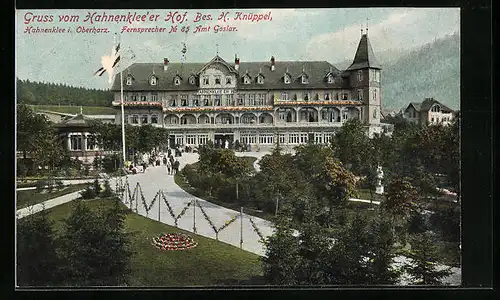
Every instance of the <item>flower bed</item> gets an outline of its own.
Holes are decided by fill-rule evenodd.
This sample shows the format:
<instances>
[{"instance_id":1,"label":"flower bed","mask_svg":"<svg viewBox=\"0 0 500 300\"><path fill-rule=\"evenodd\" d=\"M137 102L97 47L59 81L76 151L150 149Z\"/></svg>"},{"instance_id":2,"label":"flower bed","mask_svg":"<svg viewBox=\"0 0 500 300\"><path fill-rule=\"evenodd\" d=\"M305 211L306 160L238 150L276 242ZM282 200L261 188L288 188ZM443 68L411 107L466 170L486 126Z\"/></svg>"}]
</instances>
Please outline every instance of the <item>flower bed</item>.
<instances>
[{"instance_id":1,"label":"flower bed","mask_svg":"<svg viewBox=\"0 0 500 300\"><path fill-rule=\"evenodd\" d=\"M197 246L197 242L194 241L191 237L184 234L178 233L163 233L157 237L153 237L152 241L152 245L157 248L161 250L184 250L193 248Z\"/></svg>"}]
</instances>

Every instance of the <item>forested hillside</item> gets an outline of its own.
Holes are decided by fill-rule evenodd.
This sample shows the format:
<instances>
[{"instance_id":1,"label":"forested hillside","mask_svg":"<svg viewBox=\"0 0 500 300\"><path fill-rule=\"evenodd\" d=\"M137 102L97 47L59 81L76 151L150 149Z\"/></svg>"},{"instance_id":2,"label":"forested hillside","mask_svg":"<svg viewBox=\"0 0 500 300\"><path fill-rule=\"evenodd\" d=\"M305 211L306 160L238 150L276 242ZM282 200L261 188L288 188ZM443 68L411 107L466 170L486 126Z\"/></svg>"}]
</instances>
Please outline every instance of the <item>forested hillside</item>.
<instances>
[{"instance_id":1,"label":"forested hillside","mask_svg":"<svg viewBox=\"0 0 500 300\"><path fill-rule=\"evenodd\" d=\"M390 52L378 54L374 48L375 55L382 66L382 104L384 109L391 109L398 110L407 106L409 102L420 102L428 97L432 97L453 109L460 109L460 35L456 33L405 53L395 53L399 55L386 55ZM344 69L349 66L352 60L335 64L340 68Z\"/></svg>"},{"instance_id":2,"label":"forested hillside","mask_svg":"<svg viewBox=\"0 0 500 300\"><path fill-rule=\"evenodd\" d=\"M66 105L89 106L110 106L113 98L113 92L94 89L89 89L81 87L74 87L62 84L34 82L27 80L23 80L17 79L17 102L25 104Z\"/></svg>"}]
</instances>

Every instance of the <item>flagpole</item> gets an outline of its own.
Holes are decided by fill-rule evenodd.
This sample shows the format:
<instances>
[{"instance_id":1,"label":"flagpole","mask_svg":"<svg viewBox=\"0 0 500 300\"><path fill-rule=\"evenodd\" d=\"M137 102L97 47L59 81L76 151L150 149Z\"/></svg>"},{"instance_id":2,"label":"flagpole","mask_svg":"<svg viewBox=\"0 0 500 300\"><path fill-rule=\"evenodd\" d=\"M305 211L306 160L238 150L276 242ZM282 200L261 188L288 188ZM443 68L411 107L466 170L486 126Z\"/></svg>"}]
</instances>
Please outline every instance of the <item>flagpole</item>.
<instances>
[{"instance_id":1,"label":"flagpole","mask_svg":"<svg viewBox=\"0 0 500 300\"><path fill-rule=\"evenodd\" d=\"M120 78L121 88L120 93L121 93L120 97L121 101L121 114L122 134L122 149L123 163L125 167L126 155L125 136L125 129L124 110L124 100L123 85L123 81L122 70L120 70Z\"/></svg>"}]
</instances>

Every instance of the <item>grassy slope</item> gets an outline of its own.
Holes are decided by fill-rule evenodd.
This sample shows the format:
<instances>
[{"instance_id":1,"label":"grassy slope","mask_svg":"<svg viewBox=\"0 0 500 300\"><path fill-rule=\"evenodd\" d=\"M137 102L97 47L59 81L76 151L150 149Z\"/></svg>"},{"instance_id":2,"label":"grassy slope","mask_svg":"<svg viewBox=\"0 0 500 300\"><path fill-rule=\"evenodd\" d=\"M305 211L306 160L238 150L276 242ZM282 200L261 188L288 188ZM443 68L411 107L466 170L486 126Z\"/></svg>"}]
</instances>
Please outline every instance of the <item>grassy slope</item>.
<instances>
[{"instance_id":1,"label":"grassy slope","mask_svg":"<svg viewBox=\"0 0 500 300\"><path fill-rule=\"evenodd\" d=\"M135 286L190 286L245 283L246 284L253 282L262 275L262 267L259 257L252 253L241 250L236 247L175 228L130 212L126 217L126 223L127 231L132 233L132 246L135 253L132 260L132 271L130 285ZM163 232L180 232L190 235L198 242L198 246L192 249L183 251L160 251L151 245L152 237ZM56 230L60 230L62 224L61 220L69 216L75 203L71 202L51 209L50 210L49 218L56 222L55 226ZM112 201L100 200L86 201L94 209L103 209L107 206L112 204Z\"/></svg>"},{"instance_id":2,"label":"grassy slope","mask_svg":"<svg viewBox=\"0 0 500 300\"><path fill-rule=\"evenodd\" d=\"M84 189L88 184L76 184L64 188L64 189L51 192L40 193L35 190L17 191L16 203L17 209L25 208L31 205L37 204L45 201L71 193L79 191Z\"/></svg>"},{"instance_id":3,"label":"grassy slope","mask_svg":"<svg viewBox=\"0 0 500 300\"><path fill-rule=\"evenodd\" d=\"M64 113L75 114L80 113L80 106L68 106L48 105L29 105L35 110L45 110ZM89 106L82 106L83 114L91 115L110 114L114 114L115 110L111 107Z\"/></svg>"}]
</instances>

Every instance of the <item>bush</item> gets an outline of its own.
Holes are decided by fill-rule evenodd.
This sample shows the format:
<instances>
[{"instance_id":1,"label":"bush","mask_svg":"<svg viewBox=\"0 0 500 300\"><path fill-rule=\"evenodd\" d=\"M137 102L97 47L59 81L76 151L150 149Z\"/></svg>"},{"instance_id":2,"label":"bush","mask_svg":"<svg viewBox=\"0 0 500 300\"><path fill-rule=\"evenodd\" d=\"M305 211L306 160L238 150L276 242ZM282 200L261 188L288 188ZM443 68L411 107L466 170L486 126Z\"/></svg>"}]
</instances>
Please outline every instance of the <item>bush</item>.
<instances>
[{"instance_id":1,"label":"bush","mask_svg":"<svg viewBox=\"0 0 500 300\"><path fill-rule=\"evenodd\" d=\"M101 192L101 187L98 179L96 178L93 183L93 188L96 196L98 196Z\"/></svg>"},{"instance_id":2,"label":"bush","mask_svg":"<svg viewBox=\"0 0 500 300\"><path fill-rule=\"evenodd\" d=\"M89 185L84 190L80 192L82 199L92 199L96 198L97 195L96 195L94 187Z\"/></svg>"},{"instance_id":3,"label":"bush","mask_svg":"<svg viewBox=\"0 0 500 300\"><path fill-rule=\"evenodd\" d=\"M114 154L112 155L106 156L101 159L101 166L106 173L112 173L116 171L119 168L120 164L120 159L118 155Z\"/></svg>"},{"instance_id":4,"label":"bush","mask_svg":"<svg viewBox=\"0 0 500 300\"><path fill-rule=\"evenodd\" d=\"M56 180L55 183L58 189L60 189L64 188L64 185L62 181L60 180Z\"/></svg>"},{"instance_id":5,"label":"bush","mask_svg":"<svg viewBox=\"0 0 500 300\"><path fill-rule=\"evenodd\" d=\"M104 188L101 194L100 193L100 197L104 198L108 198L113 196L113 192L110 185L109 180L105 180L104 184Z\"/></svg>"},{"instance_id":6,"label":"bush","mask_svg":"<svg viewBox=\"0 0 500 300\"><path fill-rule=\"evenodd\" d=\"M42 192L47 184L47 181L45 180L38 180L36 183L36 190L38 193Z\"/></svg>"}]
</instances>

